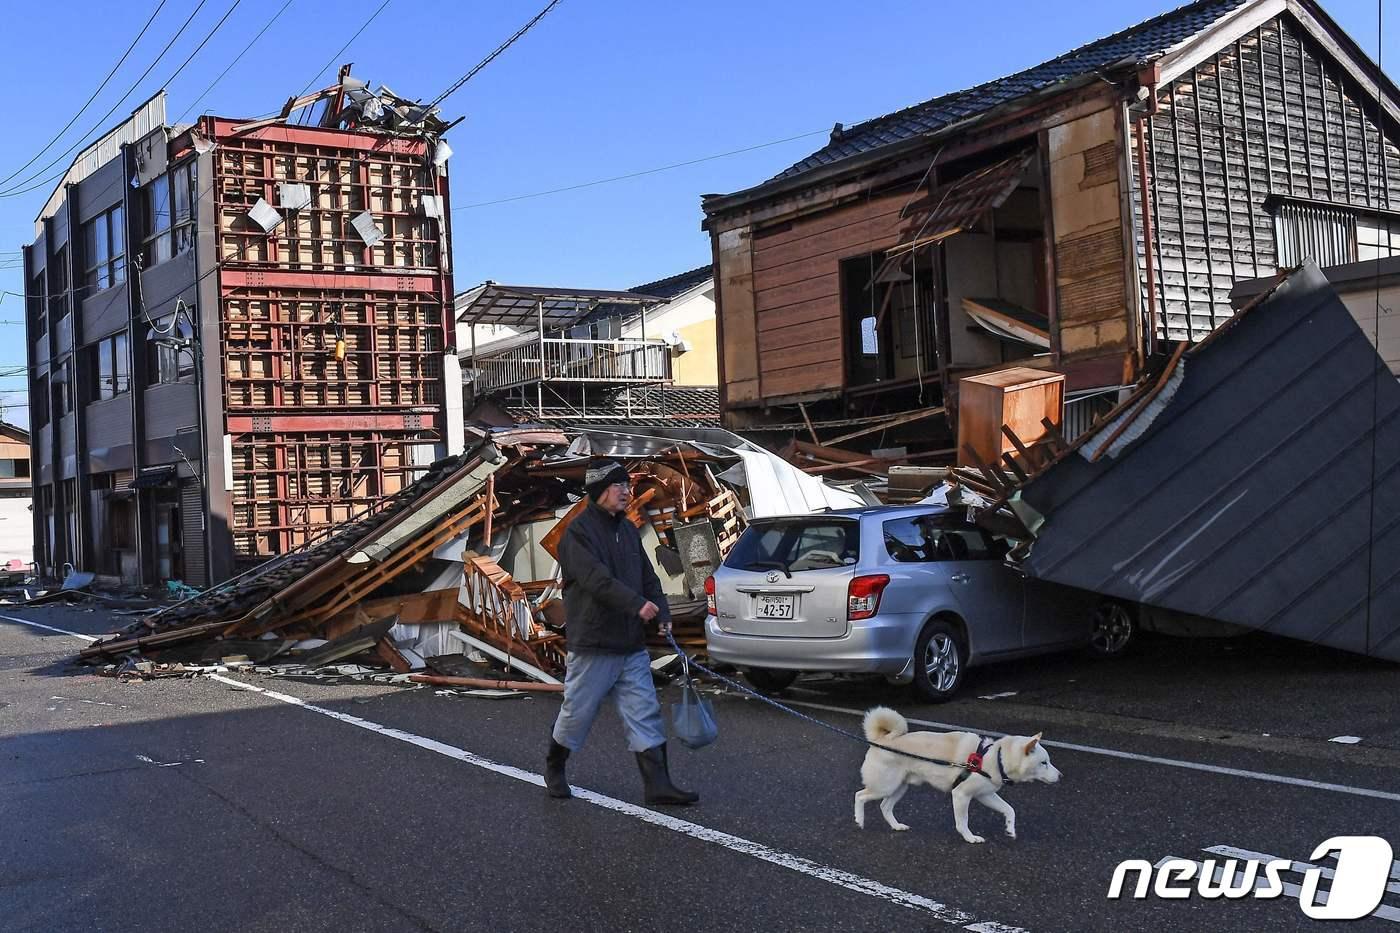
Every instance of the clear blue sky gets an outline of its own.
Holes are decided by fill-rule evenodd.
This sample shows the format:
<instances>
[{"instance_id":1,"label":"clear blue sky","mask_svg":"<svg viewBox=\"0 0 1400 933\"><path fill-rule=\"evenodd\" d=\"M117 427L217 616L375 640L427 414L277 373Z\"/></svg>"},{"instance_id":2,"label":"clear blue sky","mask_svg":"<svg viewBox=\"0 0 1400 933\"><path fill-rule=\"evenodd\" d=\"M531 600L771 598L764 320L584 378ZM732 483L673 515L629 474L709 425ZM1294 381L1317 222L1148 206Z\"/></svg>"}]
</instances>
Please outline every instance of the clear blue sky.
<instances>
[{"instance_id":1,"label":"clear blue sky","mask_svg":"<svg viewBox=\"0 0 1400 933\"><path fill-rule=\"evenodd\" d=\"M457 208L682 162L806 133L806 138L656 174L560 194L458 210L453 217L457 288L488 278L506 282L625 288L710 262L709 242L699 229L701 193L734 191L765 179L818 147L835 121L848 124L1026 67L1177 6L1172 0L941 2L847 2L564 0L541 24L444 103L444 116L467 118L450 134L452 199ZM0 42L0 81L17 100L0 141L0 178L11 173L59 130L99 84L159 1L139 0L122 5L92 0L24 4L24 24L12 22ZM433 98L545 5L545 0L464 3L445 0L391 0L384 12L336 61L354 61L354 73L408 97ZM274 110L311 80L383 0L293 0L282 16L195 110L240 117ZM171 118L179 116L286 1L243 0L218 33L168 88ZM168 0L150 30L95 103L35 168L61 153L120 99L199 1ZM14 251L28 241L48 189L0 201L0 290L23 291ZM207 0L184 35L105 125L116 122L163 84L233 2ZM1376 0L1323 0L1328 11L1374 57L1377 44ZM4 418L25 425L21 377L0 379ZM22 326L0 323L0 364L23 363ZM1400 62L1400 3L1387 0L1385 63ZM20 300L5 296L0 321L22 321ZM333 68L317 81L329 85Z\"/></svg>"}]
</instances>

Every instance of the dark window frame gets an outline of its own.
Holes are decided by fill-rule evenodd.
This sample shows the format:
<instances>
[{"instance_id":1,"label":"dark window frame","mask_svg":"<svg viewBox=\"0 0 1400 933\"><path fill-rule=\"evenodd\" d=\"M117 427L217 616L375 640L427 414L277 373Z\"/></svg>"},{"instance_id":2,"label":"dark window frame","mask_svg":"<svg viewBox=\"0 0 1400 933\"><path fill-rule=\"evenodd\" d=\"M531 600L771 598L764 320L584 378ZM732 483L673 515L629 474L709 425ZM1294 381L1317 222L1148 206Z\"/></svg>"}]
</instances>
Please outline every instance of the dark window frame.
<instances>
[{"instance_id":1,"label":"dark window frame","mask_svg":"<svg viewBox=\"0 0 1400 933\"><path fill-rule=\"evenodd\" d=\"M91 401L107 401L125 394L131 390L131 372L128 334L123 330L100 340L87 348L91 370Z\"/></svg>"},{"instance_id":2,"label":"dark window frame","mask_svg":"<svg viewBox=\"0 0 1400 933\"><path fill-rule=\"evenodd\" d=\"M86 290L85 296L124 283L126 278L124 211L121 203L92 218L82 226L82 240L84 251L83 283Z\"/></svg>"}]
</instances>

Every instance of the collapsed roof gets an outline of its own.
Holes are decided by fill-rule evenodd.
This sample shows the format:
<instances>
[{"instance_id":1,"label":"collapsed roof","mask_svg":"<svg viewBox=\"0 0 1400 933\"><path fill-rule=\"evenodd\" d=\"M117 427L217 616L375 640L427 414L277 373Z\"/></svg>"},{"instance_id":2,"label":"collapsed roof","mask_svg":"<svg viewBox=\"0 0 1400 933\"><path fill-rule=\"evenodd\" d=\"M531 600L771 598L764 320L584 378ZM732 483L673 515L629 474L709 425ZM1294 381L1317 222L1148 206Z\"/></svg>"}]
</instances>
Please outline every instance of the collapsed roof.
<instances>
[{"instance_id":1,"label":"collapsed roof","mask_svg":"<svg viewBox=\"0 0 1400 933\"><path fill-rule=\"evenodd\" d=\"M1309 262L1201 343L1177 355L1162 376L1050 465L1020 485L1011 504L1034 537L1023 567L1033 576L1167 609L1400 662L1400 385L1317 267Z\"/></svg>"}]
</instances>

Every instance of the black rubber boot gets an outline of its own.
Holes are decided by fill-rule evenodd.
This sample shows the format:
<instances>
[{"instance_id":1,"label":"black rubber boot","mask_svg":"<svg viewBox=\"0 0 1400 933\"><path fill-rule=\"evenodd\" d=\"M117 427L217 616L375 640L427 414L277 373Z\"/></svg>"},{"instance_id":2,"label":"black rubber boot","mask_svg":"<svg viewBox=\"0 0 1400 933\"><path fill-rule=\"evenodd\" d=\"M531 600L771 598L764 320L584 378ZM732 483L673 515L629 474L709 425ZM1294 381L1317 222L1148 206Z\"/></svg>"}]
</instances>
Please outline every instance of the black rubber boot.
<instances>
[{"instance_id":1,"label":"black rubber boot","mask_svg":"<svg viewBox=\"0 0 1400 933\"><path fill-rule=\"evenodd\" d=\"M688 805L697 801L699 797L698 793L677 788L671 781L668 768L667 747L664 743L636 754L644 783L645 801L650 804L675 805Z\"/></svg>"},{"instance_id":2,"label":"black rubber boot","mask_svg":"<svg viewBox=\"0 0 1400 933\"><path fill-rule=\"evenodd\" d=\"M544 774L545 782L550 797L563 799L572 797L571 789L566 779L565 766L571 750L551 738Z\"/></svg>"}]
</instances>

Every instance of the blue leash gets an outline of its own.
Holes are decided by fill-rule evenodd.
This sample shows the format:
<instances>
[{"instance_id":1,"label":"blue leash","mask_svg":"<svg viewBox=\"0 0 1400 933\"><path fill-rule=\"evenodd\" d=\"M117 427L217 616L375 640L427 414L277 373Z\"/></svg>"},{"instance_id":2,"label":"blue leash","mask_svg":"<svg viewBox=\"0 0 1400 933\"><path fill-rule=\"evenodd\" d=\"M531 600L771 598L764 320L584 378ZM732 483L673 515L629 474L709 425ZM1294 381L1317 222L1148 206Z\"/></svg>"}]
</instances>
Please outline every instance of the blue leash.
<instances>
[{"instance_id":1,"label":"blue leash","mask_svg":"<svg viewBox=\"0 0 1400 933\"><path fill-rule=\"evenodd\" d=\"M877 743L857 734L798 711L756 691L745 685L715 672L689 657L677 643L669 628L664 632L670 644L682 661L685 678L689 680L689 668L693 666L707 675L742 693L790 715L867 746L936 765L958 768L990 778L984 771L968 762L960 763L925 757Z\"/></svg>"}]
</instances>

